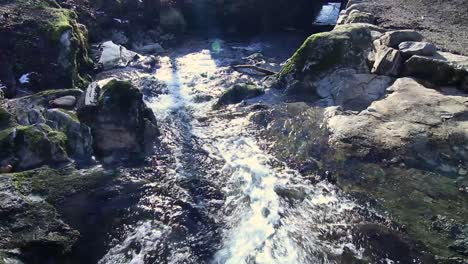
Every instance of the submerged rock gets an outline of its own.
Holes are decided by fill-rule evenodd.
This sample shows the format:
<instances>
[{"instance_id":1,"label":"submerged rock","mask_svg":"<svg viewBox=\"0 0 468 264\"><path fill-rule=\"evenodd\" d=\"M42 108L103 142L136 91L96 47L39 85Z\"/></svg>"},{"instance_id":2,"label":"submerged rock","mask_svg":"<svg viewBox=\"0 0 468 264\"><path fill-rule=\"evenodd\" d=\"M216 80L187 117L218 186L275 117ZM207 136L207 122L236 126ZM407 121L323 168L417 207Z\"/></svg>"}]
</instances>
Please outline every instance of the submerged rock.
<instances>
[{"instance_id":1,"label":"submerged rock","mask_svg":"<svg viewBox=\"0 0 468 264\"><path fill-rule=\"evenodd\" d=\"M264 94L264 90L260 88L253 84L244 83L242 84L237 84L232 87L225 92L219 99L214 107L217 108L230 104L234 104L242 102L244 100L252 98Z\"/></svg>"}]
</instances>

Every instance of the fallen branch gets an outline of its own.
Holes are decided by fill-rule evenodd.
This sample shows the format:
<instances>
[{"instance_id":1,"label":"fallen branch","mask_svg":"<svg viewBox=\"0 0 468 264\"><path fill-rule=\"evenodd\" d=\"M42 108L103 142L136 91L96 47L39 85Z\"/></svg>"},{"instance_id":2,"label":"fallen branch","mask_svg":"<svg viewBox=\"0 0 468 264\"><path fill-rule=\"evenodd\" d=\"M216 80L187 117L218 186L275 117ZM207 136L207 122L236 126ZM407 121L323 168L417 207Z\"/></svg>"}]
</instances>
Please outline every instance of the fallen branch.
<instances>
[{"instance_id":1,"label":"fallen branch","mask_svg":"<svg viewBox=\"0 0 468 264\"><path fill-rule=\"evenodd\" d=\"M236 70L241 69L251 69L257 71L266 75L273 75L278 73L264 68L263 68L253 65L233 65L232 68Z\"/></svg>"}]
</instances>

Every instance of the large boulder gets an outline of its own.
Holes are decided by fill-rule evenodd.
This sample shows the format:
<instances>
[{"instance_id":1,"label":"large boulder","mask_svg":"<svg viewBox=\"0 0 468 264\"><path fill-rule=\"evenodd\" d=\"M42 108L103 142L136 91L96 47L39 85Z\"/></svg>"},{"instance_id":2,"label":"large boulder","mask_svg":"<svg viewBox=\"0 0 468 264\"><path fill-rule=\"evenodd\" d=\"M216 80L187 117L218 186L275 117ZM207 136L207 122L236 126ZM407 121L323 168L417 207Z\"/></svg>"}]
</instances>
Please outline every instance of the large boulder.
<instances>
[{"instance_id":1,"label":"large boulder","mask_svg":"<svg viewBox=\"0 0 468 264\"><path fill-rule=\"evenodd\" d=\"M55 169L45 166L38 169L16 173L0 173L0 262L4 261L3 256L9 260L5 263L62 263L64 254L69 253L80 234L61 219L62 217L54 207L62 203L70 196L84 191L86 192L104 182L110 176L105 174L101 168L95 168L83 170L77 170L70 166L59 169Z\"/></svg>"},{"instance_id":2,"label":"large boulder","mask_svg":"<svg viewBox=\"0 0 468 264\"><path fill-rule=\"evenodd\" d=\"M120 159L138 158L146 151L151 150L158 134L155 117L151 109L146 106L144 102L142 93L129 82L116 80L112 80L98 90L92 85L88 88L94 91L92 92L87 91L85 95L94 95L98 98L86 98L87 104L83 104L78 111L79 119L91 127L94 140L94 147L96 154L106 162L114 162Z\"/></svg>"},{"instance_id":3,"label":"large boulder","mask_svg":"<svg viewBox=\"0 0 468 264\"><path fill-rule=\"evenodd\" d=\"M47 255L55 252L58 256L64 252L70 250L74 242L78 239L79 233L63 222L54 208L37 195L26 196L17 189L17 186L28 179L22 179L20 175L16 177L4 174L0 176L0 252L3 250L12 250L21 249L12 254L34 255L36 259L40 259L41 254ZM0 257L0 262L4 262ZM15 263L24 263L22 262L12 262ZM10 261L14 259L10 257Z\"/></svg>"},{"instance_id":4,"label":"large boulder","mask_svg":"<svg viewBox=\"0 0 468 264\"><path fill-rule=\"evenodd\" d=\"M40 0L34 1L8 1L0 6L0 50L7 52L0 54L2 68L0 75L8 77L4 81L8 91L7 95L11 97L15 95L14 88L15 84L11 80L12 75L18 84L25 85L28 81L32 82L31 78L19 78L34 72L34 82L28 87L35 90L70 88L76 86L83 86L86 81L85 75L92 67L92 62L88 55L87 32L85 27L77 23L77 17L73 11L61 8L53 1Z\"/></svg>"},{"instance_id":5,"label":"large boulder","mask_svg":"<svg viewBox=\"0 0 468 264\"><path fill-rule=\"evenodd\" d=\"M316 94L317 87L316 82L339 69L348 69L356 73L363 74L370 73L368 65L368 56L372 49L372 31L380 31L380 28L367 24L352 24L337 26L333 31L311 35L289 60L277 76L279 80L279 85L286 88L291 93L301 93Z\"/></svg>"},{"instance_id":6,"label":"large boulder","mask_svg":"<svg viewBox=\"0 0 468 264\"><path fill-rule=\"evenodd\" d=\"M0 131L0 144L2 151L0 154L0 164L3 166L13 166L17 170L23 170L40 166L46 164L55 164L68 161L68 156L66 150L67 138L62 132L56 131L44 124L40 124L35 126L17 126Z\"/></svg>"},{"instance_id":7,"label":"large boulder","mask_svg":"<svg viewBox=\"0 0 468 264\"><path fill-rule=\"evenodd\" d=\"M405 63L403 73L406 76L410 76L419 78L430 81L438 85L457 85L463 88L463 84L468 75L468 57L453 54L445 52L439 52L433 56L420 56L416 55L409 58Z\"/></svg>"},{"instance_id":8,"label":"large boulder","mask_svg":"<svg viewBox=\"0 0 468 264\"><path fill-rule=\"evenodd\" d=\"M348 70L339 70L317 82L316 87L317 95L321 98L320 105L325 106L342 106L343 109L359 111L365 109L373 102L381 98L385 95L387 88L393 83L393 78L386 76L379 76L372 74L356 74Z\"/></svg>"},{"instance_id":9,"label":"large boulder","mask_svg":"<svg viewBox=\"0 0 468 264\"><path fill-rule=\"evenodd\" d=\"M411 78L400 78L387 91L387 95L374 102L363 111L344 111L338 107L318 108L305 103L284 103L272 106L253 115L252 120L261 127L260 132L271 144L271 152L291 167L300 171L304 175L319 175L325 179L333 182L360 201L374 205L376 210L383 212L398 226L394 233L412 239L400 244L397 250L389 250L384 240L371 239L371 245L366 245L370 239L356 240L358 246L367 251L370 246L378 256L380 247L389 259L406 263L408 259L407 249L425 254L429 253L437 258L437 262L419 255L420 263L463 263L466 246L466 235L461 228L457 231L453 226L462 228L468 224L468 202L466 196L468 157L468 129L466 119L467 110L466 95L454 88L427 88ZM388 237L377 232L372 237ZM437 221L438 214L448 220ZM454 222L447 228L439 225ZM362 237L359 232L352 237ZM376 263L378 259L365 262Z\"/></svg>"}]
</instances>

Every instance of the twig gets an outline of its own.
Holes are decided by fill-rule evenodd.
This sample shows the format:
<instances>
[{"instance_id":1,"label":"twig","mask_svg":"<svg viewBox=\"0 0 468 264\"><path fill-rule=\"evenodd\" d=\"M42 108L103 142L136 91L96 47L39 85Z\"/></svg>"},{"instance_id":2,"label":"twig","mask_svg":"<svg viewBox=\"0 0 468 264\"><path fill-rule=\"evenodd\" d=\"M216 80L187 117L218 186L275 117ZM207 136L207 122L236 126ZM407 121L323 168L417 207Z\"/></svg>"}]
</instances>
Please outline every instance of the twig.
<instances>
[{"instance_id":1,"label":"twig","mask_svg":"<svg viewBox=\"0 0 468 264\"><path fill-rule=\"evenodd\" d=\"M264 68L263 68L253 65L233 65L232 68L236 70L241 69L251 69L257 71L266 75L273 75L278 73Z\"/></svg>"}]
</instances>

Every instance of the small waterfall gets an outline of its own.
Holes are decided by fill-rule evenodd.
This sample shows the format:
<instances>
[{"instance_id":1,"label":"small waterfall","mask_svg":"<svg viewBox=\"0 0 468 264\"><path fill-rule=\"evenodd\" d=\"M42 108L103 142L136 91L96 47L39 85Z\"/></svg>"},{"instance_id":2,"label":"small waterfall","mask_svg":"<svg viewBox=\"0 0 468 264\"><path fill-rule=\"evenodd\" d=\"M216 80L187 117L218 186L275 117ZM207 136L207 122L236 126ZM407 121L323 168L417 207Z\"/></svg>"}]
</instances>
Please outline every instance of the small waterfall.
<instances>
[{"instance_id":1,"label":"small waterfall","mask_svg":"<svg viewBox=\"0 0 468 264\"><path fill-rule=\"evenodd\" d=\"M169 215L169 221L157 218L145 218L126 228L121 242L116 242L99 263L103 264L112 263L213 263L217 264L306 263L335 263L332 257L338 255L346 248L359 258L361 250L352 244L352 236L347 227L361 218L353 212L360 207L338 191L330 183L322 182L313 184L265 151L251 126L250 114L234 106L216 111L211 109L216 100L227 87L245 78L241 73L231 72L227 66L232 60L242 56L242 51L249 50L247 46L230 46L219 40L203 42L177 50L176 56L161 57L161 67L154 76L167 85L167 91L155 97L146 98L158 119L162 136L162 144L168 147L174 160L162 181L148 184L152 187L139 206L155 215ZM338 230L342 233L336 238L331 238L327 235ZM287 193L296 193L300 198L291 200ZM161 193L171 193L167 197Z\"/></svg>"}]
</instances>

